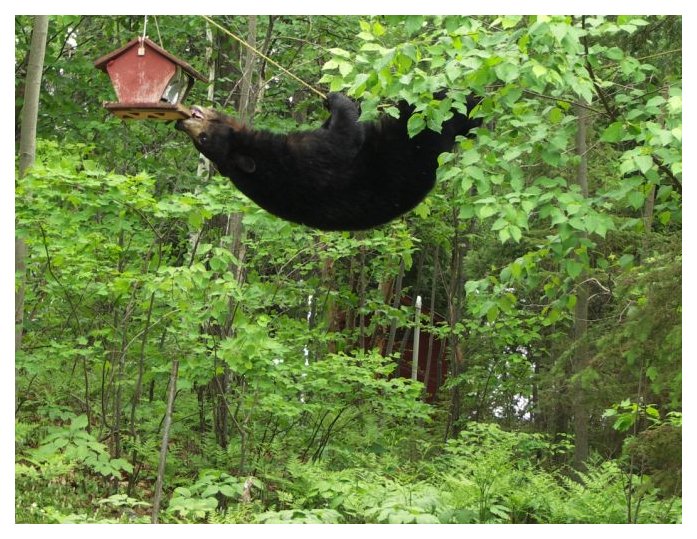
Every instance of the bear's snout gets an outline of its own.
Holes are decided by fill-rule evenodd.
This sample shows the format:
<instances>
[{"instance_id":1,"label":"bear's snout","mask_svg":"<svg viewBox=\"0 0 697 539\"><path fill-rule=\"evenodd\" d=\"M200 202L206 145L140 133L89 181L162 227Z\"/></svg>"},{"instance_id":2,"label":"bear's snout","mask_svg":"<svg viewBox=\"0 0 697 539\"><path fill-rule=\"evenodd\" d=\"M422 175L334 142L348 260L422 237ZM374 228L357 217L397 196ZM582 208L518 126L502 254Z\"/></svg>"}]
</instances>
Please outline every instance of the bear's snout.
<instances>
[{"instance_id":1,"label":"bear's snout","mask_svg":"<svg viewBox=\"0 0 697 539\"><path fill-rule=\"evenodd\" d=\"M205 119L204 109L201 108L197 106L193 106L191 109L191 118L200 119L202 120Z\"/></svg>"},{"instance_id":2,"label":"bear's snout","mask_svg":"<svg viewBox=\"0 0 697 539\"><path fill-rule=\"evenodd\" d=\"M197 136L201 131L206 123L209 119L210 114L208 110L199 106L192 106L190 110L190 115L188 118L179 120L175 123L175 129L186 132L188 134L192 137Z\"/></svg>"}]
</instances>

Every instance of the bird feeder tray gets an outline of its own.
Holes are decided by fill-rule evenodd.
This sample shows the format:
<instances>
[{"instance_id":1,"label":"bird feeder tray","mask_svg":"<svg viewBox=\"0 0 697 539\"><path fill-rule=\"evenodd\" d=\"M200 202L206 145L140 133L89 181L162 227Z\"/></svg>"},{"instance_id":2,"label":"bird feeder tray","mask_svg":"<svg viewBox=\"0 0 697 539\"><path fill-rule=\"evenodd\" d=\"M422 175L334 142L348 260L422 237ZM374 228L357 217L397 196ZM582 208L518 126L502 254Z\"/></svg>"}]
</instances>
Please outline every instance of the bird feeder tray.
<instances>
[{"instance_id":1,"label":"bird feeder tray","mask_svg":"<svg viewBox=\"0 0 697 539\"><path fill-rule=\"evenodd\" d=\"M170 54L147 38L137 37L122 47L96 60L94 65L108 74L114 88L118 102L104 102L104 107L118 117L124 119L140 119L171 120L189 118L189 110L181 104L196 79L206 82L205 78L188 64Z\"/></svg>"},{"instance_id":2,"label":"bird feeder tray","mask_svg":"<svg viewBox=\"0 0 697 539\"><path fill-rule=\"evenodd\" d=\"M172 120L185 119L191 117L190 109L180 104L158 103L135 103L131 104L127 103L104 103L104 107L117 117L126 120L132 119L141 120Z\"/></svg>"}]
</instances>

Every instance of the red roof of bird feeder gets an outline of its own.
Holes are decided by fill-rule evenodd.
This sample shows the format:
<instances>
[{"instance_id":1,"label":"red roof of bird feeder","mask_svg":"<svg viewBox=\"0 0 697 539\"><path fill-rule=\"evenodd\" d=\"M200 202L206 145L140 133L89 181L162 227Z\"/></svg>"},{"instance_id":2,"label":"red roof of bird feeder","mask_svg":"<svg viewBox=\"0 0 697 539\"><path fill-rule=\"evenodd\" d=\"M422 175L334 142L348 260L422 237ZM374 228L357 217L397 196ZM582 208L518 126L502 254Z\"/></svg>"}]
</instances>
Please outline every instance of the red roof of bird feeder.
<instances>
[{"instance_id":1,"label":"red roof of bird feeder","mask_svg":"<svg viewBox=\"0 0 697 539\"><path fill-rule=\"evenodd\" d=\"M188 117L188 111L177 102L184 97L195 78L206 82L205 78L188 64L172 55L147 38L137 37L122 47L96 60L94 66L108 73L111 80L119 103L105 103L105 107L121 118L146 119L174 119ZM190 81L186 89L174 103L163 100L163 93L179 68L188 76Z\"/></svg>"}]
</instances>

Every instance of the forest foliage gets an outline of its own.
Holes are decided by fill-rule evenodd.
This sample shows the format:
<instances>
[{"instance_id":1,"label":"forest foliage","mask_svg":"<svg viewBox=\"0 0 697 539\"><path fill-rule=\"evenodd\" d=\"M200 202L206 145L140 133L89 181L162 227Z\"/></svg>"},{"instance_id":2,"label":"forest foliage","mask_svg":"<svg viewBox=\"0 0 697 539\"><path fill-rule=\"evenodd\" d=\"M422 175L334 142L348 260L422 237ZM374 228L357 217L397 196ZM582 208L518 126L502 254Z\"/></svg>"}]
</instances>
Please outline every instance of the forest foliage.
<instances>
[{"instance_id":1,"label":"forest foliage","mask_svg":"<svg viewBox=\"0 0 697 539\"><path fill-rule=\"evenodd\" d=\"M114 99L108 80L92 62L143 32L142 16L51 16L41 89L35 165L15 183L16 234L27 245L26 270L17 272L15 290L24 299L20 349L16 353L16 518L18 522L150 522L164 430L169 430L160 522L291 523L676 523L681 518L682 23L680 17L596 16L217 16L215 20L321 91L343 91L360 102L363 120L397 112L394 103L403 98L416 106L409 133L438 128L473 92L483 98L475 113L485 120L475 136L440 158L437 187L415 210L386 226L360 233L321 232L282 221L254 205L199 158L188 139L166 122L124 122L109 115L100 104ZM318 96L197 16L158 16L157 31L163 47L213 78L210 86L198 83L186 101L236 111L257 128L281 131L317 127L327 115ZM15 131L18 138L33 17L15 17ZM410 368L415 296L425 300L419 324L432 360L415 381L400 375ZM171 429L165 420L168 386L177 380ZM448 98L434 101L432 93L444 87Z\"/></svg>"}]
</instances>

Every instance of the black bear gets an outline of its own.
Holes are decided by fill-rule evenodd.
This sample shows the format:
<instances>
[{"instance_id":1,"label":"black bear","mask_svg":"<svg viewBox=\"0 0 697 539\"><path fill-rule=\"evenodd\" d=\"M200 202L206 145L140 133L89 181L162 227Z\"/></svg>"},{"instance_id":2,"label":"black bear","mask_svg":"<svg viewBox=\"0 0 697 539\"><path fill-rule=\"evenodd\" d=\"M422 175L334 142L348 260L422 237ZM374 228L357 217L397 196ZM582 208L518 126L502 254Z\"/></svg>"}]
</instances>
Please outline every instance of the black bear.
<instances>
[{"instance_id":1,"label":"black bear","mask_svg":"<svg viewBox=\"0 0 697 539\"><path fill-rule=\"evenodd\" d=\"M320 129L294 132L284 135L250 129L227 115L208 109L193 106L190 118L177 121L176 127L189 135L197 149L215 164L222 175L230 178L236 187L265 210L286 220L324 230L361 230L384 224L415 207L435 185L438 154L451 150L457 135L464 135L481 124L481 120L458 113L443 123L441 133L426 129L410 139L407 132L407 122L415 108L404 101L398 104L399 118L385 116L374 122L359 122L359 107L345 95L330 92L325 103L332 114ZM467 103L469 112L479 100L472 96Z\"/></svg>"}]
</instances>

